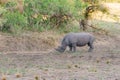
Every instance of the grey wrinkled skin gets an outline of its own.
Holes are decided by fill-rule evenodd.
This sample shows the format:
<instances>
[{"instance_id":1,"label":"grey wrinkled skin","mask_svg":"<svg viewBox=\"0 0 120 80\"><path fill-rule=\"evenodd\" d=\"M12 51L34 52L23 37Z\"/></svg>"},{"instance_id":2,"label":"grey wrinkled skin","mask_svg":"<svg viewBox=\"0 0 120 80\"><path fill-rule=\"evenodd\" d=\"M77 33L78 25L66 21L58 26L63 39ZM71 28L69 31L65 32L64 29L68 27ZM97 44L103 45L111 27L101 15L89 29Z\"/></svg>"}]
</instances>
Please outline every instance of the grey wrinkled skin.
<instances>
[{"instance_id":1,"label":"grey wrinkled skin","mask_svg":"<svg viewBox=\"0 0 120 80\"><path fill-rule=\"evenodd\" d=\"M75 52L76 52L76 46L79 47L81 47L87 45L89 46L89 48L88 52L92 52L94 48L93 43L95 39L93 35L89 33L81 32L83 33L69 33L66 35L65 36L62 41L61 46L59 46L56 50L60 52L64 52L68 46L69 48L69 50Z\"/></svg>"}]
</instances>

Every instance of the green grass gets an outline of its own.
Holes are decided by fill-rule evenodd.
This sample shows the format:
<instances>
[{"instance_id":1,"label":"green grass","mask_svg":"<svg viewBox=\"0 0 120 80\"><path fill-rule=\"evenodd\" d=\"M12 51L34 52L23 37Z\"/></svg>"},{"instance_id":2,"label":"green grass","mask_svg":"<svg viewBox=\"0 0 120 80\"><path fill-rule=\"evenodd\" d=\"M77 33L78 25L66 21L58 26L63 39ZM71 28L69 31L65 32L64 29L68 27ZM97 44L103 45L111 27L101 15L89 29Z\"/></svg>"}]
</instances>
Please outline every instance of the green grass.
<instances>
[{"instance_id":1,"label":"green grass","mask_svg":"<svg viewBox=\"0 0 120 80\"><path fill-rule=\"evenodd\" d=\"M120 3L120 0L102 0L105 2L116 2Z\"/></svg>"},{"instance_id":2,"label":"green grass","mask_svg":"<svg viewBox=\"0 0 120 80\"><path fill-rule=\"evenodd\" d=\"M20 73L24 74L26 71L27 70L23 69L11 68L0 67L0 73L5 74L15 74L19 72Z\"/></svg>"},{"instance_id":3,"label":"green grass","mask_svg":"<svg viewBox=\"0 0 120 80\"><path fill-rule=\"evenodd\" d=\"M95 20L94 22L96 26L97 24L97 27L102 28L108 31L112 34L119 34L120 32L120 25L119 27L120 23L113 22L109 22L97 20Z\"/></svg>"}]
</instances>

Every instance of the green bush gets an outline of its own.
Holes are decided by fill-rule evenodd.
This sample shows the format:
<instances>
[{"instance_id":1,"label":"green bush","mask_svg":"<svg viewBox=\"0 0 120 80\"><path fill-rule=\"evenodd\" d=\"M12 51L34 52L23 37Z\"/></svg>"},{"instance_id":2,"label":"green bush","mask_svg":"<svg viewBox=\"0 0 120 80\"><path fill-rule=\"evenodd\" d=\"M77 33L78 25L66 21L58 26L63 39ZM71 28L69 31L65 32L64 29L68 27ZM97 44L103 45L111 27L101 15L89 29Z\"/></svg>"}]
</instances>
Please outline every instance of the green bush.
<instances>
[{"instance_id":1,"label":"green bush","mask_svg":"<svg viewBox=\"0 0 120 80\"><path fill-rule=\"evenodd\" d=\"M18 9L17 10L17 5L20 3L16 1L5 3L3 7L7 10L3 17L6 21L2 27L3 27L2 31L16 32L14 33L24 30L41 31L53 29L65 29L69 31L68 29L73 29L71 28L67 28L67 24L68 25L75 20L80 20L78 19L83 18L83 13L87 4L85 3L81 0L24 0L24 5L23 3L24 9L23 13L20 13Z\"/></svg>"},{"instance_id":2,"label":"green bush","mask_svg":"<svg viewBox=\"0 0 120 80\"><path fill-rule=\"evenodd\" d=\"M0 30L2 30L4 23L5 25L6 19L2 16L6 11L6 9L0 6Z\"/></svg>"},{"instance_id":3,"label":"green bush","mask_svg":"<svg viewBox=\"0 0 120 80\"><path fill-rule=\"evenodd\" d=\"M27 18L23 15L18 12L6 12L4 15L5 19L7 20L3 28L3 31L7 31L15 33L19 32L27 26Z\"/></svg>"},{"instance_id":4,"label":"green bush","mask_svg":"<svg viewBox=\"0 0 120 80\"><path fill-rule=\"evenodd\" d=\"M74 19L79 19L83 16L82 15L84 9L87 5L80 0L33 0L35 1L31 0L25 0L25 9L24 13L26 17L27 15L28 19L29 27L32 27L32 29L36 30L36 29L41 31L51 29L56 28L58 29L62 27L63 28L68 24Z\"/></svg>"}]
</instances>

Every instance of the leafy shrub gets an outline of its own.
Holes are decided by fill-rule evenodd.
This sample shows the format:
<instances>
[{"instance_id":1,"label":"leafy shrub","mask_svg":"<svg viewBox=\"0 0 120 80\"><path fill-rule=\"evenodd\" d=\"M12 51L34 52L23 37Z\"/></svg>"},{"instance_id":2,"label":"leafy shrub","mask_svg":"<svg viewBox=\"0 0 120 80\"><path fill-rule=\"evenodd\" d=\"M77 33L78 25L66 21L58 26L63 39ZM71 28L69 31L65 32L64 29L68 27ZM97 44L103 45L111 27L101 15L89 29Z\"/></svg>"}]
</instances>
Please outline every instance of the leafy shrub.
<instances>
[{"instance_id":1,"label":"leafy shrub","mask_svg":"<svg viewBox=\"0 0 120 80\"><path fill-rule=\"evenodd\" d=\"M3 26L6 21L6 18L5 20L3 16L2 16L6 11L7 10L2 7L0 7L0 30L2 30Z\"/></svg>"},{"instance_id":2,"label":"leafy shrub","mask_svg":"<svg viewBox=\"0 0 120 80\"><path fill-rule=\"evenodd\" d=\"M83 14L84 10L87 5L86 3L85 3L81 0L24 0L24 4L22 4L21 3L17 1L12 1L5 3L3 7L7 10L5 14L3 16L6 21L3 26L3 31L16 32L14 33L24 30L41 31L52 29L70 29L66 26L72 23L70 22L73 22L73 20L80 20L78 19L83 18ZM18 4L23 6L24 8L22 12L22 13L17 9L18 5ZM73 28L69 28L71 29Z\"/></svg>"},{"instance_id":3,"label":"leafy shrub","mask_svg":"<svg viewBox=\"0 0 120 80\"><path fill-rule=\"evenodd\" d=\"M12 33L16 32L15 33L22 30L23 29L27 26L27 18L18 12L6 12L8 13L4 14L5 19L7 20L3 28L3 32L4 31L14 32Z\"/></svg>"},{"instance_id":4,"label":"leafy shrub","mask_svg":"<svg viewBox=\"0 0 120 80\"><path fill-rule=\"evenodd\" d=\"M27 15L28 19L29 26L32 26L33 29L36 29L41 31L45 29L46 31L46 29L50 29L64 27L68 24L74 19L78 18L79 20L82 16L82 14L80 14L84 11L82 11L87 5L80 0L33 0L35 1L31 0L25 0L25 9L24 13L26 17Z\"/></svg>"}]
</instances>

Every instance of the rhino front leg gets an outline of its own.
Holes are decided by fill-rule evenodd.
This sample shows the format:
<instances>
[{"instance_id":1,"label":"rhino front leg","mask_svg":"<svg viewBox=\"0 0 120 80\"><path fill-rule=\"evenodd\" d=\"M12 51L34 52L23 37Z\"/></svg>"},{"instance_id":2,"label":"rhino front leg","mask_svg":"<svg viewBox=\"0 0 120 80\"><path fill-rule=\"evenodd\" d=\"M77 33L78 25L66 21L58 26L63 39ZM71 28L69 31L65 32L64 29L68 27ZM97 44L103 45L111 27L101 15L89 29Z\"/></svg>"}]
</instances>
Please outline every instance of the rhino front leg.
<instances>
[{"instance_id":1,"label":"rhino front leg","mask_svg":"<svg viewBox=\"0 0 120 80\"><path fill-rule=\"evenodd\" d=\"M76 44L74 43L72 44L73 50L73 52L76 52Z\"/></svg>"},{"instance_id":2,"label":"rhino front leg","mask_svg":"<svg viewBox=\"0 0 120 80\"><path fill-rule=\"evenodd\" d=\"M72 51L72 46L69 46L69 51Z\"/></svg>"}]
</instances>

